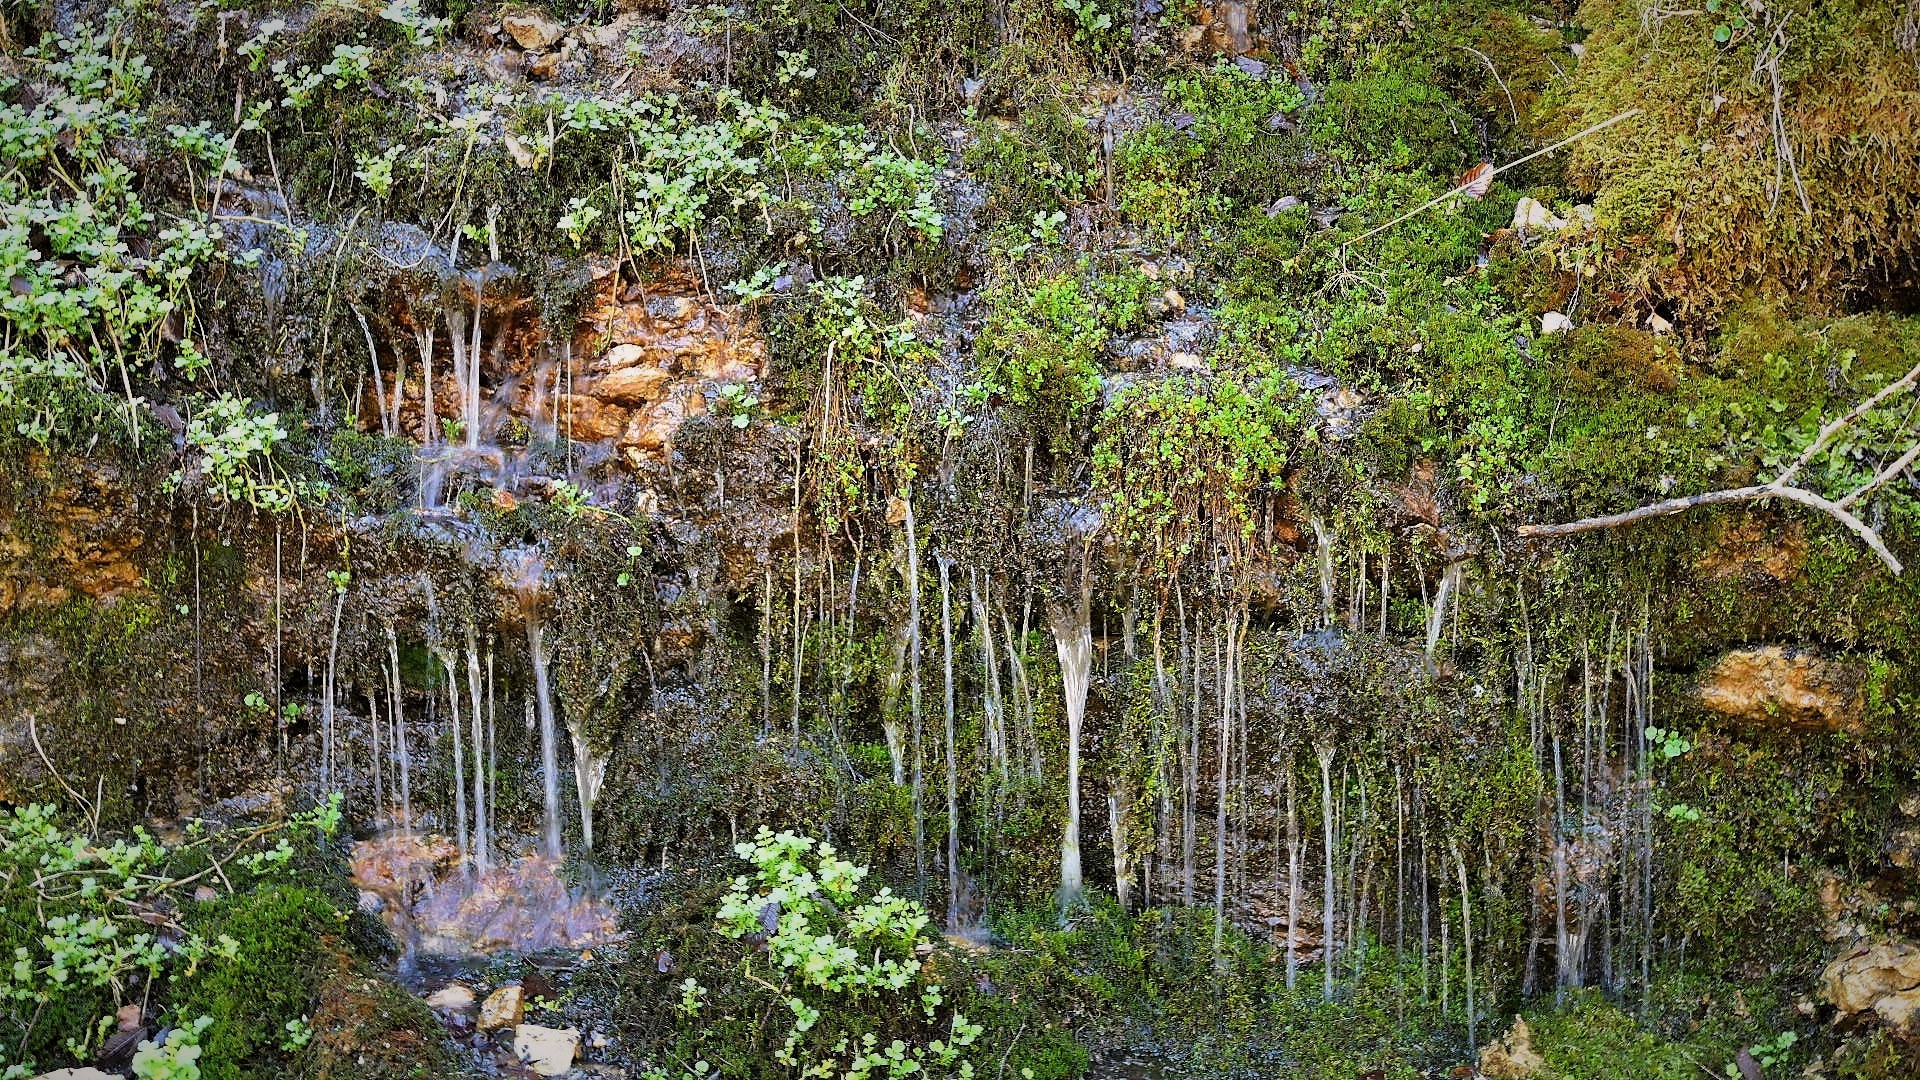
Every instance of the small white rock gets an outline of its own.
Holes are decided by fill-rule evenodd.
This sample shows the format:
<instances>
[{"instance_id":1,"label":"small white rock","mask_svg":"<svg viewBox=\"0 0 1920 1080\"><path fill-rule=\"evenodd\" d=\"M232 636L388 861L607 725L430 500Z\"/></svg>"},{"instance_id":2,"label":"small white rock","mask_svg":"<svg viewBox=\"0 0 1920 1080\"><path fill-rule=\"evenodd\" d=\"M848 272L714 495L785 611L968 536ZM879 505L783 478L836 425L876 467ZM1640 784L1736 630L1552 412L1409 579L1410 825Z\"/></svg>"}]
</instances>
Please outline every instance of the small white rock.
<instances>
[{"instance_id":1,"label":"small white rock","mask_svg":"<svg viewBox=\"0 0 1920 1080\"><path fill-rule=\"evenodd\" d=\"M556 1076L564 1074L572 1068L581 1040L580 1031L572 1028L559 1029L530 1024L521 1024L515 1029L514 1054L542 1076Z\"/></svg>"},{"instance_id":2,"label":"small white rock","mask_svg":"<svg viewBox=\"0 0 1920 1080\"><path fill-rule=\"evenodd\" d=\"M1571 321L1565 314L1555 311L1545 313L1541 318L1542 330L1543 335L1568 332L1573 326Z\"/></svg>"},{"instance_id":3,"label":"small white rock","mask_svg":"<svg viewBox=\"0 0 1920 1080\"><path fill-rule=\"evenodd\" d=\"M1657 313L1649 315L1648 324L1649 330L1658 336L1670 333L1674 329L1674 324Z\"/></svg>"},{"instance_id":4,"label":"small white rock","mask_svg":"<svg viewBox=\"0 0 1920 1080\"><path fill-rule=\"evenodd\" d=\"M1517 203L1512 221L1512 227L1517 230L1540 231L1559 231L1567 226L1566 220L1557 216L1544 204L1530 197L1522 197Z\"/></svg>"},{"instance_id":5,"label":"small white rock","mask_svg":"<svg viewBox=\"0 0 1920 1080\"><path fill-rule=\"evenodd\" d=\"M432 1008L441 1012L456 1013L465 1013L473 1008L476 1000L474 992L465 985L458 983L451 983L426 997L425 1002Z\"/></svg>"}]
</instances>

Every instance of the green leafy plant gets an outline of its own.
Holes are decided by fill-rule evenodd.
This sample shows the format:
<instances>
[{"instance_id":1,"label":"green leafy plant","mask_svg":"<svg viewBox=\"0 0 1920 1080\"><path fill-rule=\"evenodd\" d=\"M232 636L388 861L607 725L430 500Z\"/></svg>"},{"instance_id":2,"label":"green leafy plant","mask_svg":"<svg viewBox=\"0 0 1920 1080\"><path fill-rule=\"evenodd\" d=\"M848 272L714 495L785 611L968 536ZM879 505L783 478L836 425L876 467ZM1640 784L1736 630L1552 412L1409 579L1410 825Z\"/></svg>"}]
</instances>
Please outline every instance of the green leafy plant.
<instances>
[{"instance_id":1,"label":"green leafy plant","mask_svg":"<svg viewBox=\"0 0 1920 1080\"><path fill-rule=\"evenodd\" d=\"M193 320L188 285L197 269L219 257L222 231L202 213L181 214L165 225L143 198L134 146L155 135L143 100L153 69L121 36L117 15L23 51L21 64L38 87L29 95L21 78L0 77L0 278L12 283L0 300L0 410L19 434L41 443L112 408L113 394L123 395L124 429L138 441L142 401L134 389L133 370L140 358L166 354L168 326ZM202 163L225 157L225 140L205 125L175 125L166 136L182 152ZM198 351L181 350L179 364L190 377L205 366Z\"/></svg>"},{"instance_id":2,"label":"green leafy plant","mask_svg":"<svg viewBox=\"0 0 1920 1080\"><path fill-rule=\"evenodd\" d=\"M1799 1036L1794 1031L1784 1031L1747 1049L1762 1069L1769 1069L1788 1064L1792 1050L1799 1040ZM1728 1062L1724 1067L1724 1074L1732 1080L1739 1080L1743 1075L1736 1062Z\"/></svg>"},{"instance_id":3,"label":"green leafy plant","mask_svg":"<svg viewBox=\"0 0 1920 1080\"><path fill-rule=\"evenodd\" d=\"M1752 29L1753 24L1740 0L1706 0L1705 9L1708 14L1721 17L1712 32L1713 41L1722 45L1730 44L1736 36Z\"/></svg>"},{"instance_id":4,"label":"green leafy plant","mask_svg":"<svg viewBox=\"0 0 1920 1080\"><path fill-rule=\"evenodd\" d=\"M1121 28L1113 11L1109 10L1104 0L1059 0L1059 7L1071 17L1075 39L1089 46L1103 50L1118 44Z\"/></svg>"},{"instance_id":5,"label":"green leafy plant","mask_svg":"<svg viewBox=\"0 0 1920 1080\"><path fill-rule=\"evenodd\" d=\"M207 488L220 500L241 503L274 513L292 510L302 496L316 493L313 483L293 481L273 461L273 450L288 438L276 412L253 416L247 402L230 394L207 401L188 423L185 441L200 453L200 468ZM185 479L184 471L177 470L169 480L177 488Z\"/></svg>"},{"instance_id":6,"label":"green leafy plant","mask_svg":"<svg viewBox=\"0 0 1920 1080\"><path fill-rule=\"evenodd\" d=\"M379 154L360 152L355 155L357 166L353 174L358 179L379 199L386 199L394 183L394 166L405 147L396 145Z\"/></svg>"},{"instance_id":7,"label":"green leafy plant","mask_svg":"<svg viewBox=\"0 0 1920 1080\"><path fill-rule=\"evenodd\" d=\"M257 876L287 873L301 845L336 836L341 824L340 795L280 822L219 831L191 822L186 839L170 848L142 829L113 840L64 827L54 806L37 804L0 811L0 908L40 912L41 923L30 928L0 923L0 951L7 955L0 973L0 1051L19 1061L55 1051L85 1061L111 1028L111 1014L118 1005L148 996L162 980L186 979L238 956L240 942L222 932L182 929L164 915L188 901L216 864L228 866L228 879L251 882ZM136 1062L136 1076L198 1077L198 1040L209 1021L175 1027L176 1038L145 1047L148 1073ZM176 871L182 865L202 865L200 870Z\"/></svg>"},{"instance_id":8,"label":"green leafy plant","mask_svg":"<svg viewBox=\"0 0 1920 1080\"><path fill-rule=\"evenodd\" d=\"M576 196L569 200L568 207L556 223L556 228L567 237L576 250L583 248L589 231L603 216L601 210L592 204L587 196Z\"/></svg>"},{"instance_id":9,"label":"green leafy plant","mask_svg":"<svg viewBox=\"0 0 1920 1080\"><path fill-rule=\"evenodd\" d=\"M190 1024L173 1028L162 1042L142 1041L131 1060L135 1080L199 1080L201 1072L198 1062L202 1052L199 1037L214 1020L202 1015Z\"/></svg>"},{"instance_id":10,"label":"green leafy plant","mask_svg":"<svg viewBox=\"0 0 1920 1080\"><path fill-rule=\"evenodd\" d=\"M921 948L930 919L919 902L865 886L868 869L837 857L832 846L792 832L775 833L763 826L752 841L736 845L735 852L753 868L734 879L719 904L714 928L721 936L752 945L741 961L748 984L769 996L789 1017L771 1058L797 1076L886 1077L971 1077L974 1071L963 1055L983 1031L958 1011L945 1011L945 987L922 969ZM929 1038L910 1041L901 1034L886 1039L866 1025L874 1009L917 1017L913 1025L931 1030ZM708 1008L708 991L693 978L680 983L677 1010L693 1026ZM705 1077L717 1055L701 1051L697 1039L691 1056L697 1063L679 1070L679 1076ZM670 1074L658 1068L647 1075L659 1078Z\"/></svg>"},{"instance_id":11,"label":"green leafy plant","mask_svg":"<svg viewBox=\"0 0 1920 1080\"><path fill-rule=\"evenodd\" d=\"M1673 759L1690 752L1693 748L1692 742L1676 731L1650 725L1645 730L1649 751L1657 760L1664 761Z\"/></svg>"},{"instance_id":12,"label":"green leafy plant","mask_svg":"<svg viewBox=\"0 0 1920 1080\"><path fill-rule=\"evenodd\" d=\"M760 401L744 384L735 383L720 387L716 397L716 413L728 417L735 428L744 428L750 425L758 413Z\"/></svg>"}]
</instances>

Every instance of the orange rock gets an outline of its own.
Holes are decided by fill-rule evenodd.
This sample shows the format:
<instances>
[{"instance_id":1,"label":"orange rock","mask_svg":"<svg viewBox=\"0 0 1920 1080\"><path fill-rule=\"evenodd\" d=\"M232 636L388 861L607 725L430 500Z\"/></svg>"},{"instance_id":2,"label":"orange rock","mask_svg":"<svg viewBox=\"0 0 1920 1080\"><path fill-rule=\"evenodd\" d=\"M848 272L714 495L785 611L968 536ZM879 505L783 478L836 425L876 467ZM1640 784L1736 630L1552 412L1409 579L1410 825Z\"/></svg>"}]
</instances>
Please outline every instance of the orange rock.
<instances>
[{"instance_id":1,"label":"orange rock","mask_svg":"<svg viewBox=\"0 0 1920 1080\"><path fill-rule=\"evenodd\" d=\"M686 419L703 414L707 411L704 396L683 389L647 409L635 412L620 438L622 447L631 447L650 454L663 450Z\"/></svg>"},{"instance_id":2,"label":"orange rock","mask_svg":"<svg viewBox=\"0 0 1920 1080\"><path fill-rule=\"evenodd\" d=\"M562 430L569 432L572 438L583 441L600 441L619 437L628 424L628 410L583 394L573 394L560 396L558 413Z\"/></svg>"},{"instance_id":3,"label":"orange rock","mask_svg":"<svg viewBox=\"0 0 1920 1080\"><path fill-rule=\"evenodd\" d=\"M1864 703L1861 672L1853 665L1824 658L1813 651L1774 645L1730 651L1705 673L1695 693L1706 708L1733 719L1759 725L1825 729L1851 729L1860 725Z\"/></svg>"},{"instance_id":4,"label":"orange rock","mask_svg":"<svg viewBox=\"0 0 1920 1080\"><path fill-rule=\"evenodd\" d=\"M627 406L636 406L659 400L673 379L673 374L659 366L645 365L618 368L599 379L588 391L597 400Z\"/></svg>"}]
</instances>

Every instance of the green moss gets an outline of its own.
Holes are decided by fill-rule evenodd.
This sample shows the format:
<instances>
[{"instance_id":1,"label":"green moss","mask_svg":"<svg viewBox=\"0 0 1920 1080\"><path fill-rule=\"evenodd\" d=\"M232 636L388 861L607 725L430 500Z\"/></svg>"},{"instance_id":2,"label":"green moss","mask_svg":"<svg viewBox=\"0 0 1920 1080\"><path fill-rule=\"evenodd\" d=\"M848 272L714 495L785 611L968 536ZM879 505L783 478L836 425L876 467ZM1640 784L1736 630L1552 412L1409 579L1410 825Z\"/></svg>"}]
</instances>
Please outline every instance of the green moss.
<instances>
[{"instance_id":1,"label":"green moss","mask_svg":"<svg viewBox=\"0 0 1920 1080\"><path fill-rule=\"evenodd\" d=\"M206 1080L236 1080L277 1075L286 1070L285 1023L313 1013L324 976L321 939L344 929L344 914L316 892L294 886L274 885L215 904L191 918L194 929L214 941L224 935L239 944L230 963L208 965L175 981L172 996L173 1008L182 1017L212 1016L215 1022L200 1038L206 1053L201 1064Z\"/></svg>"},{"instance_id":2,"label":"green moss","mask_svg":"<svg viewBox=\"0 0 1920 1080\"><path fill-rule=\"evenodd\" d=\"M1608 310L1638 314L1663 301L1684 315L1710 315L1749 289L1791 298L1810 309L1831 310L1851 294L1910 286L1920 240L1910 211L1920 193L1915 117L1920 95L1913 86L1911 57L1895 45L1896 8L1872 2L1770 4L1721 44L1715 38L1722 15L1693 10L1648 21L1633 3L1593 0L1581 8L1580 21L1593 29L1565 106L1569 132L1635 107L1642 115L1572 148L1570 179L1593 192L1608 258L1600 281ZM1774 69L1779 73L1779 121L1793 150L1790 162L1776 149ZM1773 30L1784 26L1787 45L1771 67L1760 60L1775 53Z\"/></svg>"}]
</instances>

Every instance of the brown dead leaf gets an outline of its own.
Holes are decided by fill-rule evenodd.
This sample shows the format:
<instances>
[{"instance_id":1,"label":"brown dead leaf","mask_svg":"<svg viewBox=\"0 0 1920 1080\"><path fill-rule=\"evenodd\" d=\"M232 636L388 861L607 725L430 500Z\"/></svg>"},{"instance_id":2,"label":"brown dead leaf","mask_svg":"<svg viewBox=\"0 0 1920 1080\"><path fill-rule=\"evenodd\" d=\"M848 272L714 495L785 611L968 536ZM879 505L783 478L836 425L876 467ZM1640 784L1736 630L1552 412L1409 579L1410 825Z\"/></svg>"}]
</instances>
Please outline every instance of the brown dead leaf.
<instances>
[{"instance_id":1,"label":"brown dead leaf","mask_svg":"<svg viewBox=\"0 0 1920 1080\"><path fill-rule=\"evenodd\" d=\"M1462 175L1456 185L1468 199L1477 200L1485 197L1490 188L1494 173L1494 167L1491 162L1481 162Z\"/></svg>"}]
</instances>

